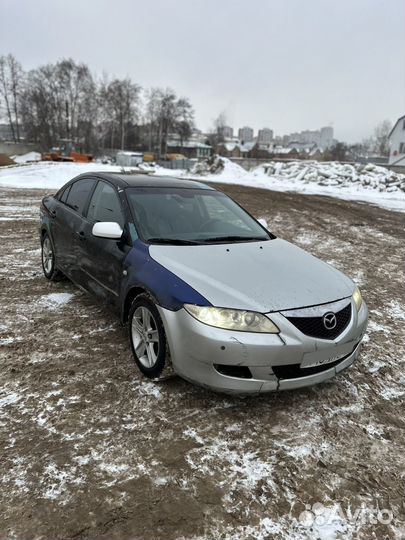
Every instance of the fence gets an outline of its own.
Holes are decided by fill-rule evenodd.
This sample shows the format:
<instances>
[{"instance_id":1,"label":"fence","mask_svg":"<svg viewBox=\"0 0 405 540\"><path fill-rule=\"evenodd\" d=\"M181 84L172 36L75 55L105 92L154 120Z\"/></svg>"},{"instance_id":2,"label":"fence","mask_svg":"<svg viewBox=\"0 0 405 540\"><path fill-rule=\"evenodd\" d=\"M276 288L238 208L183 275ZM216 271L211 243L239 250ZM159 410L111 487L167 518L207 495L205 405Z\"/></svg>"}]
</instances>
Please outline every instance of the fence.
<instances>
[{"instance_id":1,"label":"fence","mask_svg":"<svg viewBox=\"0 0 405 540\"><path fill-rule=\"evenodd\" d=\"M0 154L4 154L8 156L15 155L22 155L34 151L40 152L39 145L34 143L17 143L2 141L0 141Z\"/></svg>"}]
</instances>

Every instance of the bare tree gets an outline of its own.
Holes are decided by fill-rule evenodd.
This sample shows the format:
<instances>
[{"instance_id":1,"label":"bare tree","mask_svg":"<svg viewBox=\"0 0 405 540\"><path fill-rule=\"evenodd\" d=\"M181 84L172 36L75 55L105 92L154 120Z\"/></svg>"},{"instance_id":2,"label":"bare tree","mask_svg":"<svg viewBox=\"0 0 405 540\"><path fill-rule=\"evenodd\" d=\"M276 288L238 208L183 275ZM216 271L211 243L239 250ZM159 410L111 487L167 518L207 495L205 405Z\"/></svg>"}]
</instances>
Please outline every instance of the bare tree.
<instances>
[{"instance_id":1,"label":"bare tree","mask_svg":"<svg viewBox=\"0 0 405 540\"><path fill-rule=\"evenodd\" d=\"M10 84L10 88L12 99L12 104L14 115L15 129L16 139L18 143L20 140L20 121L19 104L20 96L22 89L23 81L24 77L23 72L21 65L15 58L13 55L9 54L7 60L9 70Z\"/></svg>"},{"instance_id":2,"label":"bare tree","mask_svg":"<svg viewBox=\"0 0 405 540\"><path fill-rule=\"evenodd\" d=\"M223 110L213 122L213 127L208 135L208 141L211 146L216 150L217 146L223 142L224 142L224 129L227 124L227 119L226 114Z\"/></svg>"},{"instance_id":3,"label":"bare tree","mask_svg":"<svg viewBox=\"0 0 405 540\"><path fill-rule=\"evenodd\" d=\"M8 78L6 64L6 59L3 55L0 58L0 93L5 103L7 116L13 140L16 141L14 129L14 125L12 120L10 98L10 94Z\"/></svg>"},{"instance_id":4,"label":"bare tree","mask_svg":"<svg viewBox=\"0 0 405 540\"><path fill-rule=\"evenodd\" d=\"M334 145L325 152L325 156L326 160L339 161L344 161L347 159L348 151L348 147L345 143L341 142L336 142Z\"/></svg>"},{"instance_id":5,"label":"bare tree","mask_svg":"<svg viewBox=\"0 0 405 540\"><path fill-rule=\"evenodd\" d=\"M184 142L188 140L192 134L192 130L194 126L194 111L192 106L190 102L187 98L183 97L177 100L175 107L175 123L174 127L175 133L179 135L180 141L180 145L182 149Z\"/></svg>"},{"instance_id":6,"label":"bare tree","mask_svg":"<svg viewBox=\"0 0 405 540\"><path fill-rule=\"evenodd\" d=\"M176 115L175 111L176 103L176 95L170 88L160 91L159 106L158 110L159 112L158 118L159 132L159 152L161 156L167 154L167 143L169 132L174 131Z\"/></svg>"},{"instance_id":7,"label":"bare tree","mask_svg":"<svg viewBox=\"0 0 405 540\"><path fill-rule=\"evenodd\" d=\"M194 123L194 110L189 100L183 97L177 98L175 92L169 88L164 89L158 88L153 88L147 93L146 100L146 118L149 125L149 145L150 149L156 150L159 156L167 154L167 143L169 135L179 135L181 147L186 140L190 137Z\"/></svg>"},{"instance_id":8,"label":"bare tree","mask_svg":"<svg viewBox=\"0 0 405 540\"><path fill-rule=\"evenodd\" d=\"M167 153L167 143L170 136L178 136L182 146L191 135L194 124L194 110L189 100L185 97L178 97L172 89L153 88L145 94L144 113L144 123L140 126L140 112L141 106L140 87L128 78L121 79L117 78L111 79L105 74L99 79L95 80L87 65L82 63L77 63L71 59L65 59L53 64L43 65L31 71L25 76L24 85L21 85L22 71L15 59L9 62L10 70L5 58L0 57L0 96L7 100L6 108L11 128L19 133L20 125L20 115L28 139L37 142L45 151L66 141L81 149L94 151L107 147L124 149L129 146L133 147L148 148L161 155Z\"/></svg>"},{"instance_id":9,"label":"bare tree","mask_svg":"<svg viewBox=\"0 0 405 540\"><path fill-rule=\"evenodd\" d=\"M392 128L391 122L387 118L377 125L374 131L374 151L378 153L378 155L383 156L389 156L389 135Z\"/></svg>"},{"instance_id":10,"label":"bare tree","mask_svg":"<svg viewBox=\"0 0 405 540\"><path fill-rule=\"evenodd\" d=\"M93 146L94 132L94 117L97 106L95 85L89 69L85 64L76 64L73 60L69 59L60 62L39 67L29 73L21 101L21 106L24 123L28 136L41 143L45 150L59 143L61 139L68 139L81 148L89 149Z\"/></svg>"},{"instance_id":11,"label":"bare tree","mask_svg":"<svg viewBox=\"0 0 405 540\"><path fill-rule=\"evenodd\" d=\"M224 139L223 131L227 124L227 119L226 114L223 110L214 121L214 125L218 138Z\"/></svg>"},{"instance_id":12,"label":"bare tree","mask_svg":"<svg viewBox=\"0 0 405 540\"><path fill-rule=\"evenodd\" d=\"M20 95L22 90L23 78L23 72L22 68L13 55L9 54L9 55L0 57L0 95L3 99L5 104L8 121L14 142L20 142L20 113L19 109Z\"/></svg>"},{"instance_id":13,"label":"bare tree","mask_svg":"<svg viewBox=\"0 0 405 540\"><path fill-rule=\"evenodd\" d=\"M147 124L148 140L148 147L150 151L154 151L158 150L159 146L158 131L158 121L160 106L160 96L161 90L157 88L152 88L146 92L146 96L145 119Z\"/></svg>"},{"instance_id":14,"label":"bare tree","mask_svg":"<svg viewBox=\"0 0 405 540\"><path fill-rule=\"evenodd\" d=\"M132 82L128 77L124 79L115 79L109 82L105 82L100 89L101 100L104 108L104 117L109 118L111 142L112 149L115 144L115 133L118 133L119 139L119 145L121 149L125 149L127 132L131 124L136 121L139 111L139 97L140 87Z\"/></svg>"}]
</instances>

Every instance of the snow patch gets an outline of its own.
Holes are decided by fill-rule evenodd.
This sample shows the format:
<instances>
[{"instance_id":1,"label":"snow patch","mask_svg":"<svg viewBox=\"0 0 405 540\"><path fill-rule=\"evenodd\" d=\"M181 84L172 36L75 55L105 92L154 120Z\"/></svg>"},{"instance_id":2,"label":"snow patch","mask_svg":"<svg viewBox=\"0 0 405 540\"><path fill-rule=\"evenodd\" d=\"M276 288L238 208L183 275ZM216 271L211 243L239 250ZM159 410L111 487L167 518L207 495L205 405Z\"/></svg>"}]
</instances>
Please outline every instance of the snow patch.
<instances>
[{"instance_id":1,"label":"snow patch","mask_svg":"<svg viewBox=\"0 0 405 540\"><path fill-rule=\"evenodd\" d=\"M402 396L405 394L405 391L397 388L384 388L380 393L381 397L386 400L392 400Z\"/></svg>"},{"instance_id":2,"label":"snow patch","mask_svg":"<svg viewBox=\"0 0 405 540\"><path fill-rule=\"evenodd\" d=\"M52 311L55 311L61 308L69 302L70 302L74 295L73 293L52 293L42 296L39 300L39 304L44 307Z\"/></svg>"},{"instance_id":3,"label":"snow patch","mask_svg":"<svg viewBox=\"0 0 405 540\"><path fill-rule=\"evenodd\" d=\"M391 318L398 320L405 320L405 311L403 307L396 301L391 301L388 308L387 307L386 311Z\"/></svg>"},{"instance_id":4,"label":"snow patch","mask_svg":"<svg viewBox=\"0 0 405 540\"><path fill-rule=\"evenodd\" d=\"M69 470L64 470L58 467L55 462L51 462L45 467L42 482L45 488L42 496L47 499L54 500L59 499L60 504L66 504L69 499L69 487L83 484L84 480L80 477L75 476L76 467L70 467Z\"/></svg>"},{"instance_id":5,"label":"snow patch","mask_svg":"<svg viewBox=\"0 0 405 540\"><path fill-rule=\"evenodd\" d=\"M389 327L378 323L373 320L369 320L367 331L368 329L368 332L382 332L385 334L390 334L391 332Z\"/></svg>"},{"instance_id":6,"label":"snow patch","mask_svg":"<svg viewBox=\"0 0 405 540\"><path fill-rule=\"evenodd\" d=\"M160 388L155 383L151 382L142 382L139 386L139 392L141 395L152 396L158 399L162 399L162 394Z\"/></svg>"},{"instance_id":7,"label":"snow patch","mask_svg":"<svg viewBox=\"0 0 405 540\"><path fill-rule=\"evenodd\" d=\"M7 395L3 397L0 397L0 408L16 403L22 399L22 396L14 392L12 392Z\"/></svg>"},{"instance_id":8,"label":"snow patch","mask_svg":"<svg viewBox=\"0 0 405 540\"><path fill-rule=\"evenodd\" d=\"M41 160L41 154L37 152L32 151L22 155L16 155L11 157L15 163L20 164L26 163L29 162L36 162Z\"/></svg>"}]
</instances>

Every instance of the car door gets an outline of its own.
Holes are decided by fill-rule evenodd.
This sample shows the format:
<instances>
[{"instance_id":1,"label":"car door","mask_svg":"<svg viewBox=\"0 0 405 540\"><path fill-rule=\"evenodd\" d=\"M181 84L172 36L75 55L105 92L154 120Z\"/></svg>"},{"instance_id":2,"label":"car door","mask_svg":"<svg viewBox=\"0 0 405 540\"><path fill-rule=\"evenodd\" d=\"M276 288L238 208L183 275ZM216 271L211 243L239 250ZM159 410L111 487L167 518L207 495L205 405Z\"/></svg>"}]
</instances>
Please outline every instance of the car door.
<instances>
[{"instance_id":1,"label":"car door","mask_svg":"<svg viewBox=\"0 0 405 540\"><path fill-rule=\"evenodd\" d=\"M68 215L66 211L66 200L72 184L68 184L61 194L55 200L55 202L50 212L51 218L50 231L56 257L58 268L64 272L66 272L67 262L66 264L67 252L73 247L68 244L71 244L71 237L67 233L67 219Z\"/></svg>"},{"instance_id":2,"label":"car door","mask_svg":"<svg viewBox=\"0 0 405 540\"><path fill-rule=\"evenodd\" d=\"M62 271L68 275L76 283L80 284L80 278L78 254L78 244L82 241L80 232L83 228L84 215L87 209L89 199L97 180L90 178L83 178L71 184L67 194L63 193L55 215L53 219L54 224L56 251L56 255Z\"/></svg>"},{"instance_id":3,"label":"car door","mask_svg":"<svg viewBox=\"0 0 405 540\"><path fill-rule=\"evenodd\" d=\"M82 275L82 282L89 291L108 303L118 305L123 268L123 262L130 248L124 232L122 239L118 240L97 237L92 234L93 225L97 222L116 222L124 230L126 218L118 194L114 186L104 180L99 180L88 205L87 218L82 231L83 239L80 243L80 263Z\"/></svg>"}]
</instances>

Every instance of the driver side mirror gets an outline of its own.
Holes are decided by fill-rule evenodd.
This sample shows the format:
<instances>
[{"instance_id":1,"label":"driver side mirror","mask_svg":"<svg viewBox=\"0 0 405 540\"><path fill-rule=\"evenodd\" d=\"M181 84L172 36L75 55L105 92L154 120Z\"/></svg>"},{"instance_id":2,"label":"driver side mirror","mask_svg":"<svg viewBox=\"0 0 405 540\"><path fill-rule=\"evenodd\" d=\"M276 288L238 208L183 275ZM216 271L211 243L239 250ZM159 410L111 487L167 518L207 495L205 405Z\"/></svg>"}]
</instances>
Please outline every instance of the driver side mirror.
<instances>
[{"instance_id":1,"label":"driver side mirror","mask_svg":"<svg viewBox=\"0 0 405 540\"><path fill-rule=\"evenodd\" d=\"M267 230L268 229L268 225L267 220L263 218L260 218L256 220Z\"/></svg>"},{"instance_id":2,"label":"driver side mirror","mask_svg":"<svg viewBox=\"0 0 405 540\"><path fill-rule=\"evenodd\" d=\"M123 231L118 223L114 222L98 222L93 225L92 232L93 236L104 238L113 239L119 239L122 237Z\"/></svg>"}]
</instances>

